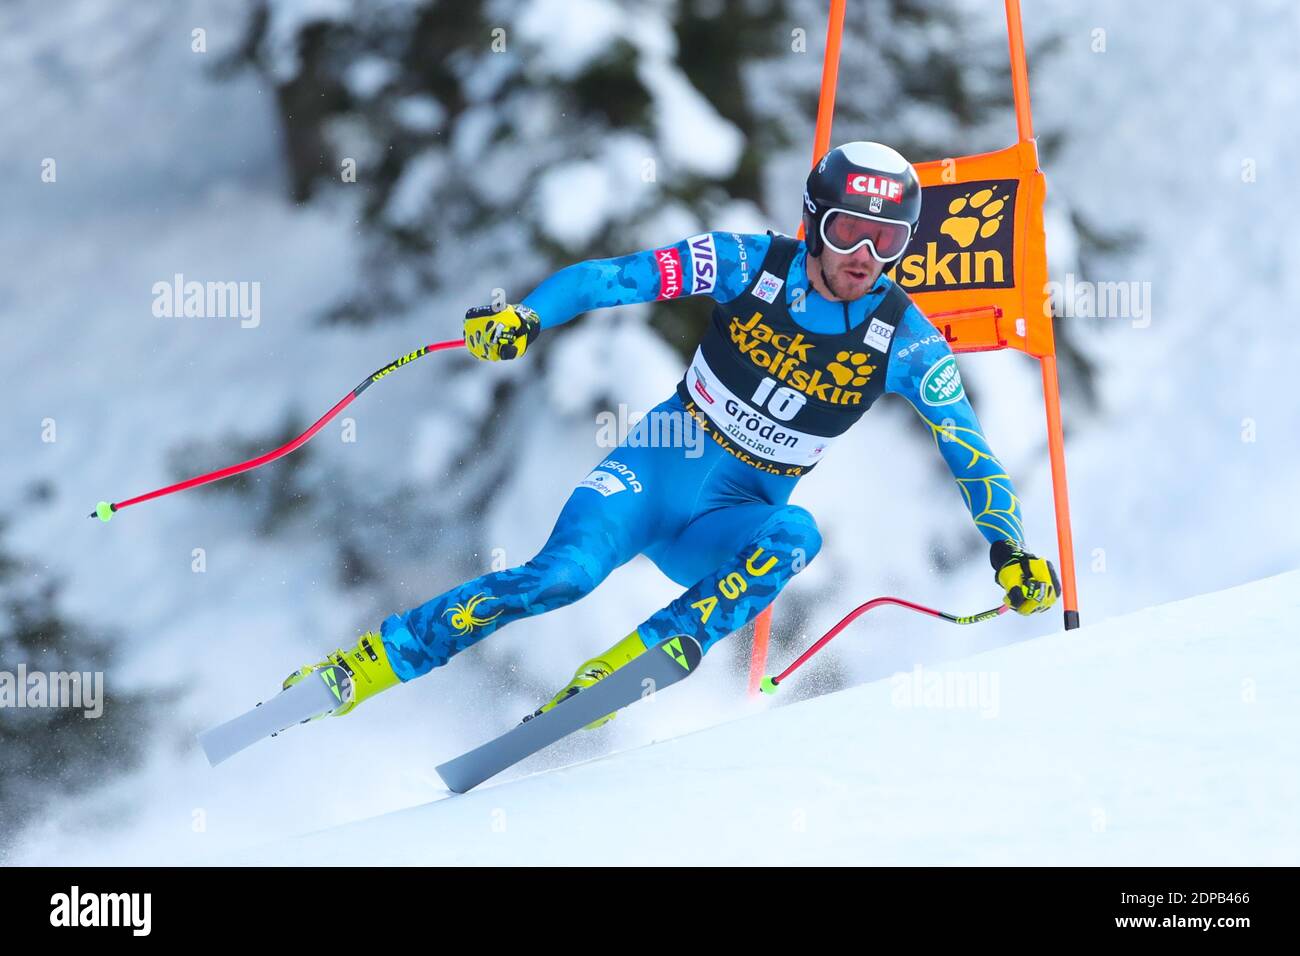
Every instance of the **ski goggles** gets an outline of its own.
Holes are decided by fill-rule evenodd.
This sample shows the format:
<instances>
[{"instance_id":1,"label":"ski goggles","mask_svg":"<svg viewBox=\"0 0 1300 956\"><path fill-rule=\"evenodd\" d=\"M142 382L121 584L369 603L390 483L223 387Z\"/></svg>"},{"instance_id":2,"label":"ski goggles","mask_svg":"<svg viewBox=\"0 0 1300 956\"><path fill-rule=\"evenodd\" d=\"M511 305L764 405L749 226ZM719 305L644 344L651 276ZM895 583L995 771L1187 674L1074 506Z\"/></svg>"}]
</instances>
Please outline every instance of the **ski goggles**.
<instances>
[{"instance_id":1,"label":"ski goggles","mask_svg":"<svg viewBox=\"0 0 1300 956\"><path fill-rule=\"evenodd\" d=\"M888 263L901 255L911 238L912 226L904 221L884 219L842 209L832 209L822 219L820 228L821 238L827 247L840 254L850 254L866 244L875 258L882 263Z\"/></svg>"}]
</instances>

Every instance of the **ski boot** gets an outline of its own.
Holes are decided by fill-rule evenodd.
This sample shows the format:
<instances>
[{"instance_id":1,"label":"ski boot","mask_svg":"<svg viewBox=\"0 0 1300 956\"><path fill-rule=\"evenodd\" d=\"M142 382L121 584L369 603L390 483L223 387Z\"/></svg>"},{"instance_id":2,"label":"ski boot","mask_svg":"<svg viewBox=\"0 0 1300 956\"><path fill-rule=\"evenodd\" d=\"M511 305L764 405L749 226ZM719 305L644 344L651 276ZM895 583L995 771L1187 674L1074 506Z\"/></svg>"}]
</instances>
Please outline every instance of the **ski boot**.
<instances>
[{"instance_id":1,"label":"ski boot","mask_svg":"<svg viewBox=\"0 0 1300 956\"><path fill-rule=\"evenodd\" d=\"M637 631L633 632L597 657L587 661L578 669L572 681L534 713L523 718L525 722L544 713L602 679L642 654L646 649ZM588 730L601 726L614 718L617 713L611 713L586 725L583 729Z\"/></svg>"},{"instance_id":2,"label":"ski boot","mask_svg":"<svg viewBox=\"0 0 1300 956\"><path fill-rule=\"evenodd\" d=\"M341 716L351 712L359 703L401 682L389 663L381 636L374 632L365 632L355 647L348 651L337 650L320 662L303 666L284 679L281 689L287 689L312 673L328 665L338 666L346 675L338 686L340 706L311 719L332 715Z\"/></svg>"}]
</instances>

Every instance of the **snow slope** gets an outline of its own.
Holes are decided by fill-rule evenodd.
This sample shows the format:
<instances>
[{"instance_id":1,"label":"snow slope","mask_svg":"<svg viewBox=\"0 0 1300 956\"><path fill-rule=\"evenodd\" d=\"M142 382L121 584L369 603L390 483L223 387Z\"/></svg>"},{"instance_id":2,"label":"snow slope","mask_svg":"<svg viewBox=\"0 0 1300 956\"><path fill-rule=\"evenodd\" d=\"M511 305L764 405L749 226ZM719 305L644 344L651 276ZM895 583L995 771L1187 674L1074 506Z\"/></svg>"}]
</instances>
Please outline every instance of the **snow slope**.
<instances>
[{"instance_id":1,"label":"snow slope","mask_svg":"<svg viewBox=\"0 0 1300 956\"><path fill-rule=\"evenodd\" d=\"M1067 633L1054 634L766 712L631 751L480 788L468 794L260 848L220 862L284 864L1028 864L1300 864L1295 808L1300 802L1300 691L1297 687L1300 570L1230 589L1140 611ZM964 675L979 689L965 700L932 690ZM658 701L637 707L668 707L669 691ZM836 640L864 640L861 629Z\"/></svg>"}]
</instances>

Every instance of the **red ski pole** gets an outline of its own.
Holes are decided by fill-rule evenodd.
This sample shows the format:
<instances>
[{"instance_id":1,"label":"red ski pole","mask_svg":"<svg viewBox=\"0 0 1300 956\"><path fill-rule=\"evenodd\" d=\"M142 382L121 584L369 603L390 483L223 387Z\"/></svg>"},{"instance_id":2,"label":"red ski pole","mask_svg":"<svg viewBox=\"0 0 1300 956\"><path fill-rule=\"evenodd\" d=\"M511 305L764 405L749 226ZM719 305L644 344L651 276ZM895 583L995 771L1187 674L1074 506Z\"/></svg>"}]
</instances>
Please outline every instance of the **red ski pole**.
<instances>
[{"instance_id":1,"label":"red ski pole","mask_svg":"<svg viewBox=\"0 0 1300 956\"><path fill-rule=\"evenodd\" d=\"M258 457L161 488L116 503L101 501L89 516L107 523L117 511L133 505L245 472L287 455L307 442L373 383L383 378L392 372L430 353L464 345L463 338L427 345L394 360L370 375L339 401L309 428L293 440Z\"/></svg>"},{"instance_id":2,"label":"red ski pole","mask_svg":"<svg viewBox=\"0 0 1300 956\"><path fill-rule=\"evenodd\" d=\"M775 693L779 684L802 665L859 616L876 607L886 604L894 604L957 624L970 624L992 619L1006 612L1008 608L1005 604L973 615L959 616L933 609L900 598L881 596L866 602L845 616L783 671L777 675L764 677L761 683L761 690L769 695Z\"/></svg>"}]
</instances>

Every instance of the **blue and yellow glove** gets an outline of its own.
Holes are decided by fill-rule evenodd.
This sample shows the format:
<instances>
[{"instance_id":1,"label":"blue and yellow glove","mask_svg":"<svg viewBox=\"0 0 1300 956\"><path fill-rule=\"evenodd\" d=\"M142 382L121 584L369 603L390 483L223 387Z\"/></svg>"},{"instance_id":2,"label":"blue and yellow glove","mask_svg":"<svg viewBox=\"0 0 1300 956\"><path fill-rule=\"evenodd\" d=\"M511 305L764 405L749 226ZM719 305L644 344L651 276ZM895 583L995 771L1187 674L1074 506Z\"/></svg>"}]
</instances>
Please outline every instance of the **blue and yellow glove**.
<instances>
[{"instance_id":1,"label":"blue and yellow glove","mask_svg":"<svg viewBox=\"0 0 1300 956\"><path fill-rule=\"evenodd\" d=\"M997 541L991 546L990 559L995 572L995 580L1007 592L1003 603L1022 615L1045 611L1054 604L1060 592L1060 585L1056 570L1049 561L1022 550L1018 543L1008 539Z\"/></svg>"},{"instance_id":2,"label":"blue and yellow glove","mask_svg":"<svg viewBox=\"0 0 1300 956\"><path fill-rule=\"evenodd\" d=\"M464 322L464 336L467 349L479 359L495 361L518 358L524 354L529 344L537 338L541 330L541 321L536 312L523 305L510 305L498 312L489 307L477 307L467 310Z\"/></svg>"}]
</instances>

